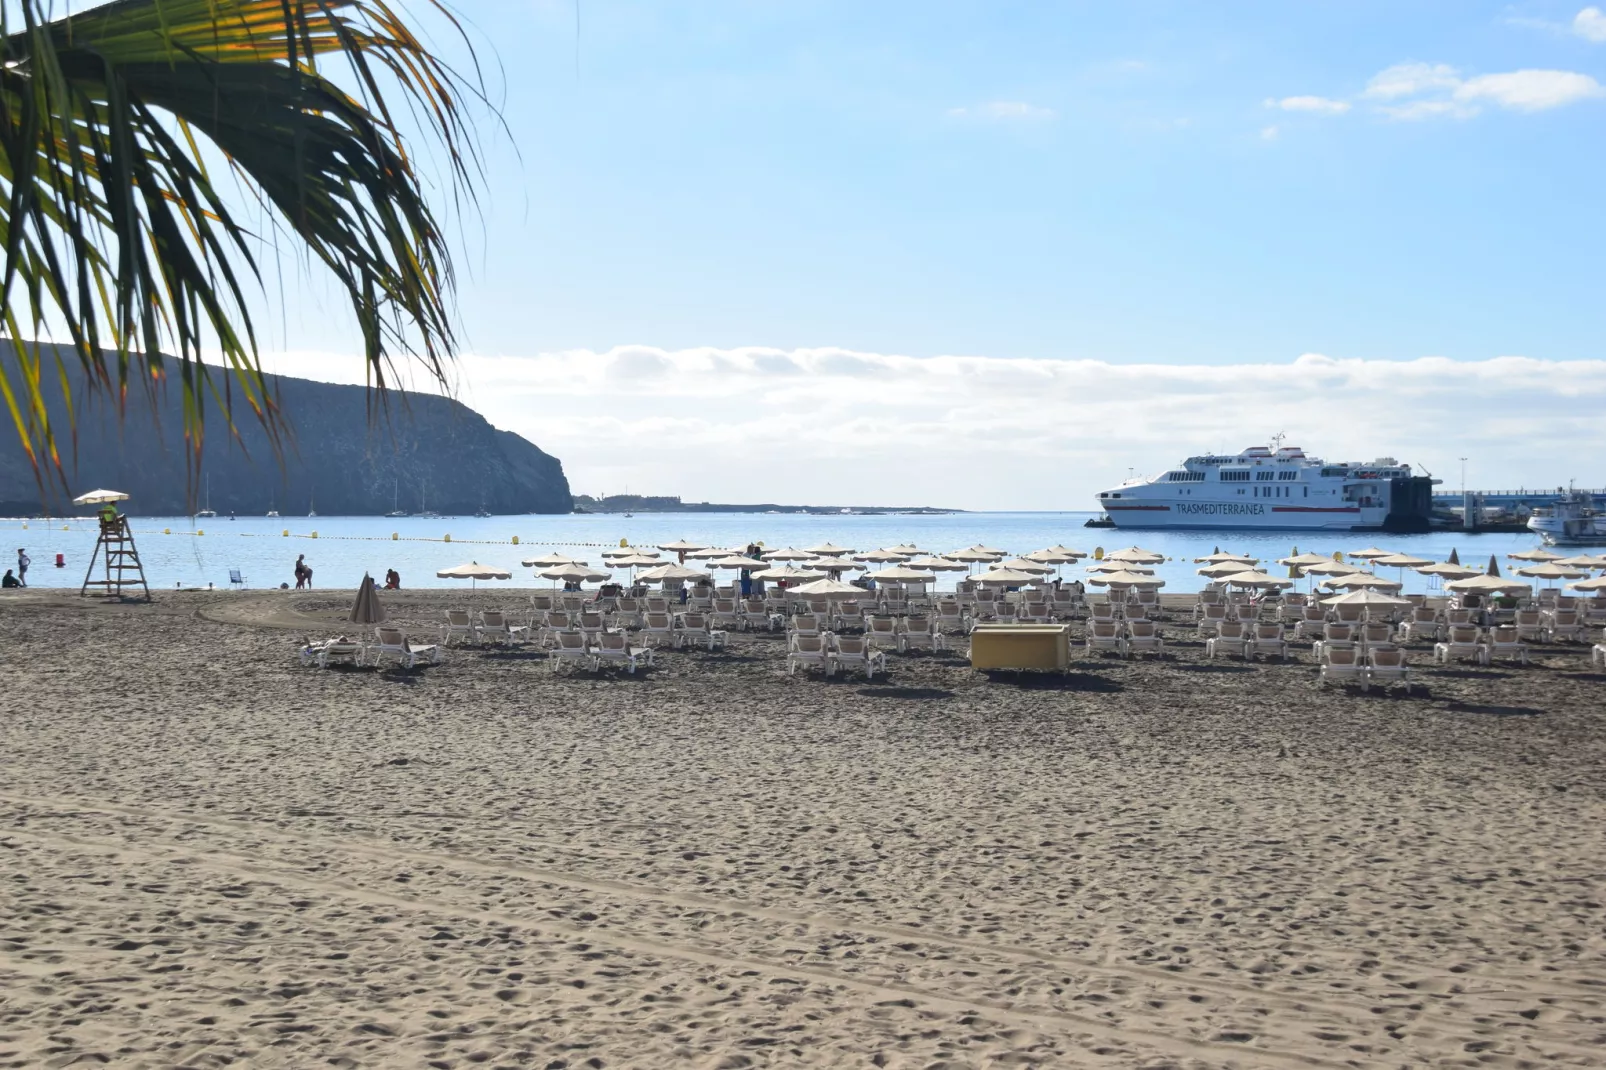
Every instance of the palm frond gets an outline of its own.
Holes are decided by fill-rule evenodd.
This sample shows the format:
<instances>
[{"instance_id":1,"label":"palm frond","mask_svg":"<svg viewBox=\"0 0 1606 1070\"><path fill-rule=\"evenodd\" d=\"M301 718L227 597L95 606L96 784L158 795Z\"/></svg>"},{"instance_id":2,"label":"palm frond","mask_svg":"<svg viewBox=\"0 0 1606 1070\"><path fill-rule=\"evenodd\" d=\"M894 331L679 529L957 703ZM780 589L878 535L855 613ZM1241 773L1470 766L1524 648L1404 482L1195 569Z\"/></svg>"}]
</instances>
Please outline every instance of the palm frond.
<instances>
[{"instance_id":1,"label":"palm frond","mask_svg":"<svg viewBox=\"0 0 1606 1070\"><path fill-rule=\"evenodd\" d=\"M63 471L47 402L50 379L59 381L70 421L75 410L61 353L31 343L54 328L65 331L93 389L112 390L121 406L132 384L153 392L177 370L192 474L199 463L209 403L234 427L236 394L279 442L284 420L263 376L246 300L260 279L253 233L219 193L204 161L206 143L221 151L269 218L326 268L343 289L361 330L369 381L383 397L399 358L412 358L444 385L456 342L450 300L454 280L450 251L395 116L394 97L443 151L455 187L473 192L479 162L463 107L464 85L384 0L120 0L51 22L42 16L48 0L21 0L0 7L0 239L5 251L0 307L13 361L0 360L0 397L41 480ZM220 380L200 356L208 346L221 351L228 373ZM425 0L429 9L456 25L439 0Z\"/></svg>"}]
</instances>

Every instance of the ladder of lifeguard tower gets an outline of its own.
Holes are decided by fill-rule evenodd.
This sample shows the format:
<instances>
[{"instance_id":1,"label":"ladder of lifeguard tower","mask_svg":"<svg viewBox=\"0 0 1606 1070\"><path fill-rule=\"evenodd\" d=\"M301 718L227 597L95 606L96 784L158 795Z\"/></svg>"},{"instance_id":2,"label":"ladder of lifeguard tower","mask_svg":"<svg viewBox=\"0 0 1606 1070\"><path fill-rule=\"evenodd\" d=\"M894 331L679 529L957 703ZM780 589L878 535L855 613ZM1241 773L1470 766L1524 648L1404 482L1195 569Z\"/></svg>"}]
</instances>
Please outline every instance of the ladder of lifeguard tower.
<instances>
[{"instance_id":1,"label":"ladder of lifeguard tower","mask_svg":"<svg viewBox=\"0 0 1606 1070\"><path fill-rule=\"evenodd\" d=\"M102 588L105 595L122 597L125 588L142 587L146 600L151 597L131 530L128 526L126 517L119 516L110 524L103 523L80 594L85 596L91 587ZM95 580L97 557L102 564L103 578Z\"/></svg>"}]
</instances>

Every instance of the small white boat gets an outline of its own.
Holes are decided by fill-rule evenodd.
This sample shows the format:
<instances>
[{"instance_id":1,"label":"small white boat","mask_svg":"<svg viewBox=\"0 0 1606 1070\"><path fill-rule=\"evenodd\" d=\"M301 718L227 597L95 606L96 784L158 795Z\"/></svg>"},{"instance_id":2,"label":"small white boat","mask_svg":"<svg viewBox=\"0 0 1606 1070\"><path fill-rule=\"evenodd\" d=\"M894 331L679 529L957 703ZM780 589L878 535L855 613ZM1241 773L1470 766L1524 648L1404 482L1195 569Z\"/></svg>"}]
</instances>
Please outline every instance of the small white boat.
<instances>
[{"instance_id":1,"label":"small white boat","mask_svg":"<svg viewBox=\"0 0 1606 1070\"><path fill-rule=\"evenodd\" d=\"M271 509L264 515L268 518L279 518L280 514L277 510Z\"/></svg>"},{"instance_id":2,"label":"small white boat","mask_svg":"<svg viewBox=\"0 0 1606 1070\"><path fill-rule=\"evenodd\" d=\"M194 515L198 518L214 518L218 515L210 506L210 478L208 474L206 478L206 499L201 510Z\"/></svg>"},{"instance_id":3,"label":"small white boat","mask_svg":"<svg viewBox=\"0 0 1606 1070\"><path fill-rule=\"evenodd\" d=\"M1558 546L1595 546L1606 545L1606 515L1597 509L1593 497L1587 493L1573 492L1558 499L1551 505L1535 509L1527 524L1528 528L1538 534L1546 544Z\"/></svg>"}]
</instances>

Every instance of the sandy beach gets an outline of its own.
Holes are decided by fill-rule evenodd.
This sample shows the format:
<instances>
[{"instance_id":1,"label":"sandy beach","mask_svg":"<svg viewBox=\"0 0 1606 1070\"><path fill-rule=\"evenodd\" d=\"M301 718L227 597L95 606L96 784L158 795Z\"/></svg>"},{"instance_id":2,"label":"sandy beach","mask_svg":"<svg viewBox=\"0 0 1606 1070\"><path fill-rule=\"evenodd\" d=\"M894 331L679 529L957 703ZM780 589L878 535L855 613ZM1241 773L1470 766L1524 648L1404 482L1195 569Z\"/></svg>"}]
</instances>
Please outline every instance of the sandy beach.
<instances>
[{"instance_id":1,"label":"sandy beach","mask_svg":"<svg viewBox=\"0 0 1606 1070\"><path fill-rule=\"evenodd\" d=\"M1146 1067L1599 1066L1606 1062L1606 689L1583 647L1539 648L1530 667L1431 669L1420 646L1415 694L1319 689L1307 646L1290 665L1209 661L1183 625L1160 663L1081 657L1068 677L986 678L955 654L894 656L888 680L787 678L780 636L734 634L725 653L665 653L645 676L554 674L535 650L452 649L446 664L410 672L300 668L297 640L348 632L349 591L162 594L154 605L105 605L58 592L7 592L0 611L7 675L0 707L0 1066L861 1067L1122 1066ZM438 621L445 605L516 606L523 596L505 591L386 594L385 605L402 622Z\"/></svg>"}]
</instances>

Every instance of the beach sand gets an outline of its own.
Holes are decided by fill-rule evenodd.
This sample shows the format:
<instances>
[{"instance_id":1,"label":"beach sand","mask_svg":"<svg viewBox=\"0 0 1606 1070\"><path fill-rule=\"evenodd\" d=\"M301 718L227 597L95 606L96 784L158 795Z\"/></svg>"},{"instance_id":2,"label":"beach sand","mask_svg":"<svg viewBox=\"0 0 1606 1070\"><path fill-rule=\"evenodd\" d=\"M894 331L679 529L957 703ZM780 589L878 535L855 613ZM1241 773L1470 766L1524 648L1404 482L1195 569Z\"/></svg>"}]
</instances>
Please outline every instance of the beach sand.
<instances>
[{"instance_id":1,"label":"beach sand","mask_svg":"<svg viewBox=\"0 0 1606 1070\"><path fill-rule=\"evenodd\" d=\"M453 650L446 664L413 672L299 668L296 639L338 634L349 592L161 595L154 606L118 606L33 590L0 601L0 904L0 1066L369 1067L1602 1066L1606 1056L1606 677L1590 671L1586 648L1541 651L1531 667L1423 669L1415 696L1318 689L1307 647L1292 665L1208 662L1194 643L1160 663L1080 657L1070 676L987 679L954 655L894 657L889 680L787 678L779 636L733 636L728 653L664 654L646 676L554 674L534 651ZM385 594L394 617L436 621L444 605L517 605L520 594L486 591Z\"/></svg>"}]
</instances>

